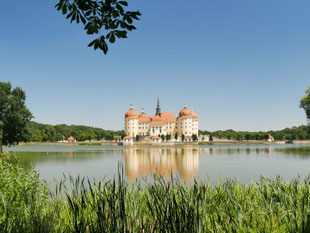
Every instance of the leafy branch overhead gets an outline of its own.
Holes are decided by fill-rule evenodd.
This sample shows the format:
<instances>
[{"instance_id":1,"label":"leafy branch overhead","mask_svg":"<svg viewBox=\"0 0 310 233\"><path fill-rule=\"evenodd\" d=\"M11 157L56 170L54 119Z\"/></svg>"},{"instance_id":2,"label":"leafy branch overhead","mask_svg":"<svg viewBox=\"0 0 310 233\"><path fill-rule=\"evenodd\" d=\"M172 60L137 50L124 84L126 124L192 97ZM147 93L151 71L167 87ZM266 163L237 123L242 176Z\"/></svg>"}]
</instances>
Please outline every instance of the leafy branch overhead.
<instances>
[{"instance_id":1,"label":"leafy branch overhead","mask_svg":"<svg viewBox=\"0 0 310 233\"><path fill-rule=\"evenodd\" d=\"M128 6L127 1L109 0L97 1L99 0L61 0L54 6L57 10L62 12L70 22L82 23L87 34L92 35L100 35L87 46L92 47L96 50L100 48L106 55L108 51L107 41L113 44L117 39L123 38L127 38L127 32L137 29L133 24L134 20L138 20L141 15L140 11L125 11L124 8Z\"/></svg>"}]
</instances>

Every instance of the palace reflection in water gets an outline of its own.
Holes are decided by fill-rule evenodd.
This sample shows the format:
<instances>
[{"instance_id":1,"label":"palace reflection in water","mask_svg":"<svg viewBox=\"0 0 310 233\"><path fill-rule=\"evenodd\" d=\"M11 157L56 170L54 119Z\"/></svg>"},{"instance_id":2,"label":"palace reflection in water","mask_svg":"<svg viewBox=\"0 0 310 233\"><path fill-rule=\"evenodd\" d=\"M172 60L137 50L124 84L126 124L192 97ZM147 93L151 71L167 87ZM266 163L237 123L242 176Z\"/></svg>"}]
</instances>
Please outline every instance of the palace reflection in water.
<instances>
[{"instance_id":1,"label":"palace reflection in water","mask_svg":"<svg viewBox=\"0 0 310 233\"><path fill-rule=\"evenodd\" d=\"M304 145L295 145L288 144L286 145L218 145L197 146L165 146L161 147L149 146L124 147L116 146L18 146L4 149L13 151L18 158L22 166L26 168L31 168L32 166L40 172L40 176L48 182L52 184L55 180L63 180L63 174L75 177L79 176L97 180L103 179L108 180L118 177L118 169L120 162L123 166L129 182L133 182L137 178L147 177L152 183L152 174L161 175L169 179L171 174L188 183L192 183L194 179L205 181L218 182L219 179L236 178L242 182L252 182L252 180L258 181L262 175L269 177L275 177L277 174L286 179L292 179L298 176L305 177L309 175L310 159L310 146Z\"/></svg>"},{"instance_id":2,"label":"palace reflection in water","mask_svg":"<svg viewBox=\"0 0 310 233\"><path fill-rule=\"evenodd\" d=\"M194 179L198 175L199 161L198 148L188 147L181 148L124 148L125 164L125 170L127 178L131 181L135 181L138 177L143 178L153 174L167 178L171 176L171 172L174 176L179 175L184 182L188 182Z\"/></svg>"}]
</instances>

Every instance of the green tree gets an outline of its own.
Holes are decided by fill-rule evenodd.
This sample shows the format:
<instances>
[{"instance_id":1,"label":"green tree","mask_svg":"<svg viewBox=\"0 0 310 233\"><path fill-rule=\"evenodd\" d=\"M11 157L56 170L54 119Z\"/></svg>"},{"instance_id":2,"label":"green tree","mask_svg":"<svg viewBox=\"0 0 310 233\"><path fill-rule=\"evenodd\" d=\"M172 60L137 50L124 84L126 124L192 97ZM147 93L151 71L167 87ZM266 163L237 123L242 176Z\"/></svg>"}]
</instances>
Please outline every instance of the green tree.
<instances>
[{"instance_id":1,"label":"green tree","mask_svg":"<svg viewBox=\"0 0 310 233\"><path fill-rule=\"evenodd\" d=\"M183 133L182 135L181 138L182 136L182 141L186 140L185 139L185 135Z\"/></svg>"},{"instance_id":2,"label":"green tree","mask_svg":"<svg viewBox=\"0 0 310 233\"><path fill-rule=\"evenodd\" d=\"M192 140L195 141L199 140L198 139L197 135L195 134L192 135Z\"/></svg>"},{"instance_id":3,"label":"green tree","mask_svg":"<svg viewBox=\"0 0 310 233\"><path fill-rule=\"evenodd\" d=\"M168 133L165 137L166 142L167 141L170 141L171 139L171 135L169 134Z\"/></svg>"},{"instance_id":4,"label":"green tree","mask_svg":"<svg viewBox=\"0 0 310 233\"><path fill-rule=\"evenodd\" d=\"M300 103L300 108L303 108L306 114L307 119L308 123L308 133L310 136L310 85L306 91L305 90L305 95L301 98Z\"/></svg>"},{"instance_id":5,"label":"green tree","mask_svg":"<svg viewBox=\"0 0 310 233\"><path fill-rule=\"evenodd\" d=\"M176 141L177 139L178 141L178 134L176 132L174 137Z\"/></svg>"},{"instance_id":6,"label":"green tree","mask_svg":"<svg viewBox=\"0 0 310 233\"><path fill-rule=\"evenodd\" d=\"M2 143L3 133L3 129L4 123L0 120L0 153L2 153L2 146L1 145L2 145L1 141Z\"/></svg>"},{"instance_id":7,"label":"green tree","mask_svg":"<svg viewBox=\"0 0 310 233\"><path fill-rule=\"evenodd\" d=\"M110 43L114 43L117 38L127 38L127 32L137 29L133 24L134 20L139 20L140 12L138 11L126 11L125 9L128 5L127 1L121 0L73 0L61 0L54 6L57 10L62 12L71 23L75 21L78 25L80 22L84 25L84 29L88 35L100 35L87 46L102 50L105 55L108 51L107 41Z\"/></svg>"},{"instance_id":8,"label":"green tree","mask_svg":"<svg viewBox=\"0 0 310 233\"><path fill-rule=\"evenodd\" d=\"M250 140L251 138L251 136L248 132L245 136L245 140Z\"/></svg>"},{"instance_id":9,"label":"green tree","mask_svg":"<svg viewBox=\"0 0 310 233\"><path fill-rule=\"evenodd\" d=\"M165 140L165 136L163 134L160 136L163 142Z\"/></svg>"},{"instance_id":10,"label":"green tree","mask_svg":"<svg viewBox=\"0 0 310 233\"><path fill-rule=\"evenodd\" d=\"M123 139L126 135L124 131L122 131L120 137L121 135L121 140L123 140Z\"/></svg>"},{"instance_id":11,"label":"green tree","mask_svg":"<svg viewBox=\"0 0 310 233\"><path fill-rule=\"evenodd\" d=\"M138 135L136 135L136 141L138 142L140 140L140 136Z\"/></svg>"},{"instance_id":12,"label":"green tree","mask_svg":"<svg viewBox=\"0 0 310 233\"><path fill-rule=\"evenodd\" d=\"M9 82L0 82L0 118L1 134L0 149L2 152L2 146L5 145L9 146L17 144L22 141L28 141L30 135L28 129L27 124L31 119L33 117L31 113L25 105L26 95L24 91L21 88L17 87L13 89Z\"/></svg>"},{"instance_id":13,"label":"green tree","mask_svg":"<svg viewBox=\"0 0 310 233\"><path fill-rule=\"evenodd\" d=\"M104 138L105 138L106 141L110 141L114 140L114 136L111 132L110 134L106 134Z\"/></svg>"},{"instance_id":14,"label":"green tree","mask_svg":"<svg viewBox=\"0 0 310 233\"><path fill-rule=\"evenodd\" d=\"M55 137L55 141L61 141L63 137L64 136L59 133L56 133Z\"/></svg>"},{"instance_id":15,"label":"green tree","mask_svg":"<svg viewBox=\"0 0 310 233\"><path fill-rule=\"evenodd\" d=\"M212 134L210 134L209 139L209 141L213 141L213 137Z\"/></svg>"}]
</instances>

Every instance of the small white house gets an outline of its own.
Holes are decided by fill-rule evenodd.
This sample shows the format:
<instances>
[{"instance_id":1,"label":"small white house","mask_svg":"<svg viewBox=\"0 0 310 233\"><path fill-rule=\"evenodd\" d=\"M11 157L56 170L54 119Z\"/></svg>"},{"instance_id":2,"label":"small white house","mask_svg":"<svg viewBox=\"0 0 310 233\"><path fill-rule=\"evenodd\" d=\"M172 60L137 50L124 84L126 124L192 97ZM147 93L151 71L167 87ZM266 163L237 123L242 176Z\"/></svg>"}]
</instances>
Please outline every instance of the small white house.
<instances>
[{"instance_id":1,"label":"small white house","mask_svg":"<svg viewBox=\"0 0 310 233\"><path fill-rule=\"evenodd\" d=\"M129 136L127 136L123 138L123 145L133 145L133 137Z\"/></svg>"},{"instance_id":2,"label":"small white house","mask_svg":"<svg viewBox=\"0 0 310 233\"><path fill-rule=\"evenodd\" d=\"M268 136L268 140L266 141L270 142L274 142L274 137L273 136L269 134Z\"/></svg>"},{"instance_id":3,"label":"small white house","mask_svg":"<svg viewBox=\"0 0 310 233\"><path fill-rule=\"evenodd\" d=\"M161 137L157 136L153 136L152 139L152 144L160 144L162 140Z\"/></svg>"},{"instance_id":4,"label":"small white house","mask_svg":"<svg viewBox=\"0 0 310 233\"><path fill-rule=\"evenodd\" d=\"M198 140L200 142L209 142L210 140L210 139L209 135L199 135Z\"/></svg>"},{"instance_id":5,"label":"small white house","mask_svg":"<svg viewBox=\"0 0 310 233\"><path fill-rule=\"evenodd\" d=\"M76 139L72 136L71 135L68 139L68 142L71 143L75 143L76 141Z\"/></svg>"}]
</instances>

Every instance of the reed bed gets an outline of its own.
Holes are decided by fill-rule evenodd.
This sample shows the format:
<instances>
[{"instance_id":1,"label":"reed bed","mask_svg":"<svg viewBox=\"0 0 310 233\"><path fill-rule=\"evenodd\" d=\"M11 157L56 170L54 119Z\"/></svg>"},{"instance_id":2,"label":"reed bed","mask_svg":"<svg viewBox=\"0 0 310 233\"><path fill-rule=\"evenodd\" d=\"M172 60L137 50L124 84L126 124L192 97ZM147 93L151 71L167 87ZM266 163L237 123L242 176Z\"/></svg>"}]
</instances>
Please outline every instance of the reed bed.
<instances>
[{"instance_id":1,"label":"reed bed","mask_svg":"<svg viewBox=\"0 0 310 233\"><path fill-rule=\"evenodd\" d=\"M310 196L309 192L310 184L310 176L305 179L297 178L288 182L279 177L273 179L261 177L259 181L248 184L243 184L234 179L214 184L195 181L192 185L185 185L174 178L168 181L156 176L152 182L145 181L145 184L128 184L124 177L123 170L119 169L119 176L112 180L96 182L81 178L64 177L63 181L57 183L55 192L49 194L45 183L34 170L25 171L18 165L0 161L0 232L7 232L310 232Z\"/></svg>"},{"instance_id":2,"label":"reed bed","mask_svg":"<svg viewBox=\"0 0 310 233\"><path fill-rule=\"evenodd\" d=\"M103 144L100 142L82 142L77 145L81 145L94 146L99 146Z\"/></svg>"}]
</instances>

